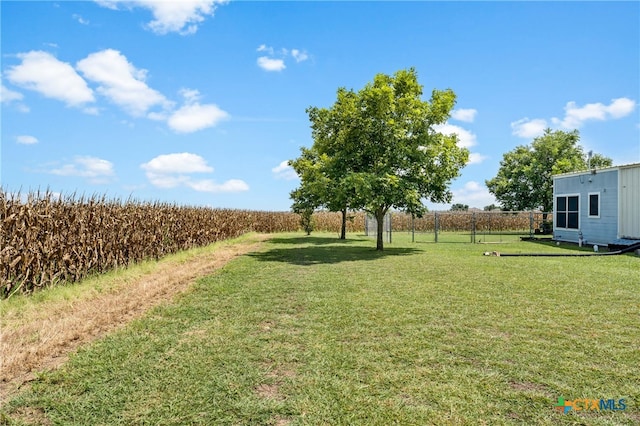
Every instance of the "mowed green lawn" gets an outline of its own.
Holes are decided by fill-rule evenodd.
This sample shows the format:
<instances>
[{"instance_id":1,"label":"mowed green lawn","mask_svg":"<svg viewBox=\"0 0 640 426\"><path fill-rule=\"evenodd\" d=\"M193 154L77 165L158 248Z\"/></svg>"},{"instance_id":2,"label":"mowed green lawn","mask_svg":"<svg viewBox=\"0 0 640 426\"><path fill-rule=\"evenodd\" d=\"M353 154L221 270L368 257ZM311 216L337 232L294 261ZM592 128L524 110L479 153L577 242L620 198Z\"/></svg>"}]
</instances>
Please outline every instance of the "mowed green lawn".
<instances>
[{"instance_id":1,"label":"mowed green lawn","mask_svg":"<svg viewBox=\"0 0 640 426\"><path fill-rule=\"evenodd\" d=\"M214 275L200 280L193 290L135 322L123 330L81 350L60 370L41 375L29 390L4 406L1 420L20 423L22 419L68 425L184 425L191 424L214 425L424 425L531 424L632 425L640 422L640 258L628 255L595 257L483 257L483 251L519 252L562 251L567 249L527 242L492 245L460 243L411 243L408 236L397 235L382 253L376 252L374 240L355 234L340 242L331 234L275 234L260 252L236 259ZM626 410L560 412L554 408L560 397L568 401L580 398L625 400Z\"/></svg>"}]
</instances>

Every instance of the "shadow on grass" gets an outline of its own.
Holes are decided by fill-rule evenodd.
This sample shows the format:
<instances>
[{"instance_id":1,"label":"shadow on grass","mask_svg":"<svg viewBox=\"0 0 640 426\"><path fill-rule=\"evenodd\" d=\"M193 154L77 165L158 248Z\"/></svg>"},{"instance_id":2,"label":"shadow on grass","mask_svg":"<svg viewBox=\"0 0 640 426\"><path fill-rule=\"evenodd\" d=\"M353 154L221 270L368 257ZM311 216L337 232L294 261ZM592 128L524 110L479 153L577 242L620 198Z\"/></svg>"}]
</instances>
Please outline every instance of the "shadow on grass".
<instances>
[{"instance_id":1,"label":"shadow on grass","mask_svg":"<svg viewBox=\"0 0 640 426\"><path fill-rule=\"evenodd\" d=\"M324 245L320 244L304 247L276 248L263 252L251 253L247 255L260 261L271 262L284 262L296 265L307 266L319 264L334 264L342 262L375 260L392 256L399 256L410 255L421 252L422 250L411 248L403 248L389 247L380 252L371 247L353 246L339 244L329 245L325 243Z\"/></svg>"},{"instance_id":2,"label":"shadow on grass","mask_svg":"<svg viewBox=\"0 0 640 426\"><path fill-rule=\"evenodd\" d=\"M280 237L270 238L268 242L276 244L297 245L313 244L314 245L341 244L351 244L360 240L354 239L350 239L340 240L338 236L332 237L319 237L311 235L310 236L302 235L298 237L286 237L282 238Z\"/></svg>"},{"instance_id":3,"label":"shadow on grass","mask_svg":"<svg viewBox=\"0 0 640 426\"><path fill-rule=\"evenodd\" d=\"M593 252L592 246L585 246L581 247L577 244L568 242L557 242L552 240L548 238L540 239L526 240L524 242L532 243L532 250L535 246L539 246L551 248L558 248L565 249L571 251ZM601 247L600 250L603 251L610 251L605 247Z\"/></svg>"}]
</instances>

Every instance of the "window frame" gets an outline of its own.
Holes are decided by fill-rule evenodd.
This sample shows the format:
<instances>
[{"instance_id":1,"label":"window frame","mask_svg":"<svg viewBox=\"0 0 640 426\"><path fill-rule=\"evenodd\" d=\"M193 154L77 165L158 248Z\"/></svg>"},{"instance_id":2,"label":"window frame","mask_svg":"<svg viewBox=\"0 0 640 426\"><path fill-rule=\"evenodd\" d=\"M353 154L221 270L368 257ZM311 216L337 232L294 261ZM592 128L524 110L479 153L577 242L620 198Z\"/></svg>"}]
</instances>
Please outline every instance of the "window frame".
<instances>
[{"instance_id":1,"label":"window frame","mask_svg":"<svg viewBox=\"0 0 640 426\"><path fill-rule=\"evenodd\" d=\"M588 195L588 218L600 218L601 206L601 199L600 192L589 192ZM597 195L597 213L596 215L592 215L591 208L591 197L595 195L596 197Z\"/></svg>"},{"instance_id":2,"label":"window frame","mask_svg":"<svg viewBox=\"0 0 640 426\"><path fill-rule=\"evenodd\" d=\"M578 193L571 193L567 194L555 194L554 199L554 227L557 229L561 229L565 230L576 231L580 230L580 209L581 195ZM577 210L569 210L569 198L577 197ZM577 219L577 227L569 227L569 214L575 214ZM558 210L558 198L565 198L565 209L561 211ZM564 226L559 226L559 222L558 217L559 213L563 213L565 215Z\"/></svg>"}]
</instances>

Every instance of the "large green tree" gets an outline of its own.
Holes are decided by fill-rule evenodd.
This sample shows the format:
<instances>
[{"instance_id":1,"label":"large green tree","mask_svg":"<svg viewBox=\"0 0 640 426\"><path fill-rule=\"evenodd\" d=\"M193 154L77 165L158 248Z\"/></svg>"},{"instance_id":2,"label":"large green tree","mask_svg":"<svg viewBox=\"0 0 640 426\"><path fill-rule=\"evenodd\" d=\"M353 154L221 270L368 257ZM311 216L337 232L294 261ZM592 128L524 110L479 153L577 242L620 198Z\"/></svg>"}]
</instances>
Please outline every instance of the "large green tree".
<instances>
[{"instance_id":1,"label":"large green tree","mask_svg":"<svg viewBox=\"0 0 640 426\"><path fill-rule=\"evenodd\" d=\"M493 178L485 182L489 190L500 203L505 210L527 210L540 209L544 212L551 212L553 208L553 186L552 175L588 169L588 157L579 144L579 132L575 130L570 132L546 129L543 135L535 138L530 145L518 146L513 150L504 154L497 175ZM606 167L611 166L612 160L599 154L594 154L590 161L590 167Z\"/></svg>"},{"instance_id":2,"label":"large green tree","mask_svg":"<svg viewBox=\"0 0 640 426\"><path fill-rule=\"evenodd\" d=\"M451 200L450 184L468 160L468 150L458 147L456 135L444 135L435 131L433 126L446 122L455 103L455 93L451 90L433 90L429 101L422 100L422 89L414 69L397 71L394 75L379 74L359 92L339 88L336 102L331 109L308 108L315 143L311 149L317 157L327 186L323 202L336 208L363 209L374 216L378 223L377 250L383 250L383 217L392 207L420 216L425 210L423 200L428 199L434 202L447 202Z\"/></svg>"}]
</instances>

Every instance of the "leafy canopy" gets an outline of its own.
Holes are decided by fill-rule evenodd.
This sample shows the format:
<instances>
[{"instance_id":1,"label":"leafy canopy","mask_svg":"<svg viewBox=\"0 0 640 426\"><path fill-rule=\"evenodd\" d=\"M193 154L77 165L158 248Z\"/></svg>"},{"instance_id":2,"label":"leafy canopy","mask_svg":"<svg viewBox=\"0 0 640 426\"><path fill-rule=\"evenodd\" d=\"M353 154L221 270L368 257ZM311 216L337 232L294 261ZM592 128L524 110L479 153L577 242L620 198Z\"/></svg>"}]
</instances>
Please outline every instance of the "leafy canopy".
<instances>
[{"instance_id":1,"label":"leafy canopy","mask_svg":"<svg viewBox=\"0 0 640 426\"><path fill-rule=\"evenodd\" d=\"M357 165L347 176L350 186L356 189L357 204L376 216L383 215L392 207L420 215L426 210L422 202L423 198L435 202L449 202L452 195L448 188L451 180L459 175L459 170L468 162L468 150L457 146L457 135L444 135L435 131L432 126L446 122L455 103L455 93L451 90L433 90L430 101L422 101L422 86L418 83L416 70L400 70L392 76L379 74L358 93L358 113L350 135L354 142L347 145L349 155Z\"/></svg>"},{"instance_id":2,"label":"leafy canopy","mask_svg":"<svg viewBox=\"0 0 640 426\"><path fill-rule=\"evenodd\" d=\"M546 129L543 135L535 138L530 145L518 146L513 150L504 154L498 173L495 177L485 182L489 190L501 204L505 210L524 210L541 209L545 212L551 212L553 208L553 188L552 175L557 174L587 169L587 157L579 143L579 132L575 130L568 132L557 130ZM606 167L611 166L613 160L596 153L590 160L591 167Z\"/></svg>"},{"instance_id":3,"label":"leafy canopy","mask_svg":"<svg viewBox=\"0 0 640 426\"><path fill-rule=\"evenodd\" d=\"M416 70L412 68L398 71L393 75L379 74L359 92L338 88L336 102L330 109L312 107L307 110L311 123L314 146L304 151L302 156L311 159L309 163L298 159L291 162L293 167L302 170L301 187L305 186L313 195L315 201L331 210L362 209L381 219L391 207L420 215L426 210L421 200L428 199L434 202L449 202L452 196L449 187L451 180L459 175L460 170L468 160L468 150L457 145L457 136L437 133L432 126L446 122L455 103L455 93L451 90L433 90L429 101L422 100L422 87L418 82Z\"/></svg>"}]
</instances>

